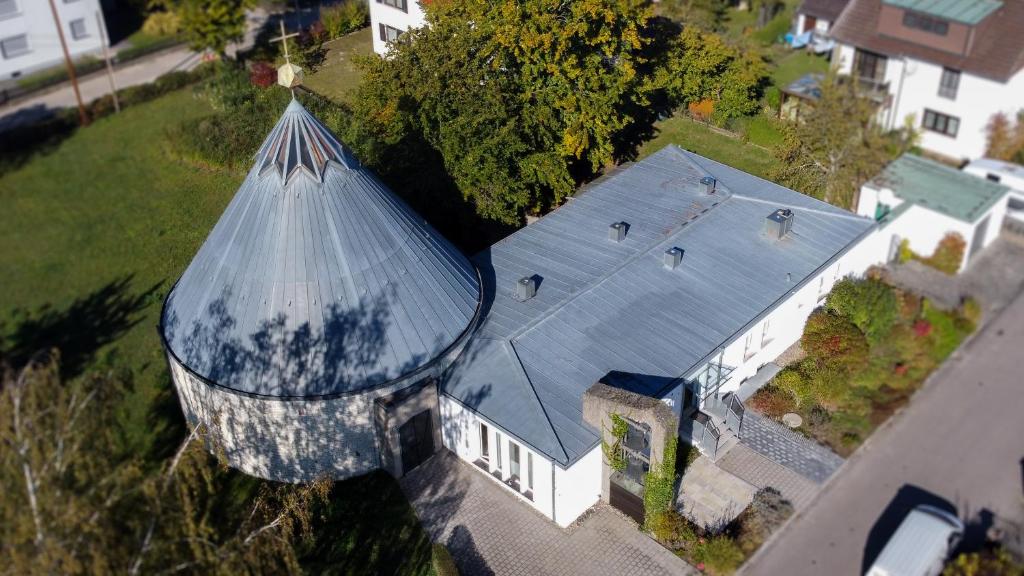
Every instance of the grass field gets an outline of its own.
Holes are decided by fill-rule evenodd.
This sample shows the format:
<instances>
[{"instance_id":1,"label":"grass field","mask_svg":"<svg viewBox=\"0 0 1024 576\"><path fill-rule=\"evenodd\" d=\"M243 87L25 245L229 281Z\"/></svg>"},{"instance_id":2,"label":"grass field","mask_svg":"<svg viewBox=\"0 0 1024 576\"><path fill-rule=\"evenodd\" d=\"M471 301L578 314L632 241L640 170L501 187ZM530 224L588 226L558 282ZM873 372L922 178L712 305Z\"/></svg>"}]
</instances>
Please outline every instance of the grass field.
<instances>
[{"instance_id":1,"label":"grass field","mask_svg":"<svg viewBox=\"0 0 1024 576\"><path fill-rule=\"evenodd\" d=\"M328 52L324 63L315 73L307 75L304 84L312 90L334 100L341 102L347 101L350 96L350 92L356 87L361 77L361 72L356 68L352 56L372 54L372 36L370 26L360 30L328 42L324 45Z\"/></svg>"},{"instance_id":2,"label":"grass field","mask_svg":"<svg viewBox=\"0 0 1024 576\"><path fill-rule=\"evenodd\" d=\"M0 177L0 269L3 273L0 291L0 356L16 361L39 348L57 345L61 351L65 377L72 378L109 366L133 371L135 388L110 426L119 428L127 450L155 461L175 448L183 424L156 328L162 300L191 259L241 182L241 174L200 170L175 160L166 148L165 132L180 121L210 113L210 108L187 89L106 118L76 132L51 153L34 156L24 165ZM303 564L314 573L428 575L430 553L429 540L394 480L381 472L337 484L326 507L315 511L317 540L302 547ZM252 490L254 480L237 475L238 493Z\"/></svg>"},{"instance_id":3,"label":"grass field","mask_svg":"<svg viewBox=\"0 0 1024 576\"><path fill-rule=\"evenodd\" d=\"M711 127L682 116L676 116L660 122L656 126L658 134L640 148L639 156L644 157L669 144L674 144L696 153L767 179L778 162L769 150L743 141L738 138L715 131Z\"/></svg>"},{"instance_id":4,"label":"grass field","mask_svg":"<svg viewBox=\"0 0 1024 576\"><path fill-rule=\"evenodd\" d=\"M778 58L771 69L771 80L775 86L782 88L808 73L816 72L821 73L828 72L829 62L825 57L812 54L802 50L794 50Z\"/></svg>"}]
</instances>

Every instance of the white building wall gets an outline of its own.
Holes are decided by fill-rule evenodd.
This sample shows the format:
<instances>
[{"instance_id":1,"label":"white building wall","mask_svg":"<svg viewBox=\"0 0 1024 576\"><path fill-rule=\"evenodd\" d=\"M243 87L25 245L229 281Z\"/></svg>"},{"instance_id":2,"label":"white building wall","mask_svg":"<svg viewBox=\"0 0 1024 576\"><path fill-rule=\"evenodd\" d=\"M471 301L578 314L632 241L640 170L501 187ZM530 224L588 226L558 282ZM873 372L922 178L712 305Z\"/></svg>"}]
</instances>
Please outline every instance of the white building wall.
<instances>
[{"instance_id":1,"label":"white building wall","mask_svg":"<svg viewBox=\"0 0 1024 576\"><path fill-rule=\"evenodd\" d=\"M369 0L370 18L373 36L373 49L377 54L384 55L387 51L387 42L381 38L381 25L385 25L402 31L423 26L426 22L422 6L417 0L406 0L407 4L405 11L376 0Z\"/></svg>"},{"instance_id":2,"label":"white building wall","mask_svg":"<svg viewBox=\"0 0 1024 576\"><path fill-rule=\"evenodd\" d=\"M1022 106L1021 96L1024 92L1024 73L1017 73L1007 84L962 72L955 100L939 96L939 90L942 66L910 58L891 58L887 59L885 80L889 83L890 107L880 110L880 120L887 129L900 128L908 116L912 118L913 126L921 132L921 148L955 159L972 159L984 156L986 147L985 127L995 113L1004 112L1012 118ZM921 126L925 108L958 118L960 122L956 138L927 130ZM853 46L839 45L832 64L843 74L851 74L855 51Z\"/></svg>"},{"instance_id":3,"label":"white building wall","mask_svg":"<svg viewBox=\"0 0 1024 576\"><path fill-rule=\"evenodd\" d=\"M973 161L964 167L963 171L982 178L987 178L991 176L997 177L999 183L1015 190L1024 192L1024 166L1008 162L986 158L981 158Z\"/></svg>"},{"instance_id":4,"label":"white building wall","mask_svg":"<svg viewBox=\"0 0 1024 576\"><path fill-rule=\"evenodd\" d=\"M441 394L440 403L443 442L446 447L481 473L486 473L476 463L481 460L481 422L487 426L489 438L488 443L491 455L487 463L487 477L550 519L557 508L553 511L552 469L557 467L547 458L510 435L503 429L466 408L448 396ZM521 464L521 491L518 492L494 476L497 472L503 479L507 478L510 462L510 442L520 446ZM523 492L527 492L527 461L532 461L533 488L531 501ZM497 453L500 445L502 469L499 471ZM499 445L496 434L500 434L501 440ZM596 478L600 484L599 469Z\"/></svg>"},{"instance_id":5,"label":"white building wall","mask_svg":"<svg viewBox=\"0 0 1024 576\"><path fill-rule=\"evenodd\" d=\"M27 37L28 51L19 55L8 57L0 52L0 80L15 78L39 69L62 64L63 54L48 0L14 0L16 7L15 13L0 14L0 41L22 35ZM101 50L103 42L96 15L101 13L99 0L56 0L56 5L70 55L74 58ZM79 39L74 38L71 29L71 22L81 20L87 36Z\"/></svg>"},{"instance_id":6,"label":"white building wall","mask_svg":"<svg viewBox=\"0 0 1024 576\"><path fill-rule=\"evenodd\" d=\"M602 448L598 445L566 470L555 465L555 481L556 523L563 527L568 526L588 509L600 500L602 489L603 459Z\"/></svg>"},{"instance_id":7,"label":"white building wall","mask_svg":"<svg viewBox=\"0 0 1024 576\"><path fill-rule=\"evenodd\" d=\"M373 420L373 401L394 391L393 387L332 399L304 401L291 401L246 396L209 385L185 369L172 355L168 355L170 369L186 419L192 427L201 424L208 426L213 449L223 452L231 466L251 475L270 480L288 482L308 481L325 474L337 480L369 472L377 468L380 460Z\"/></svg>"}]
</instances>

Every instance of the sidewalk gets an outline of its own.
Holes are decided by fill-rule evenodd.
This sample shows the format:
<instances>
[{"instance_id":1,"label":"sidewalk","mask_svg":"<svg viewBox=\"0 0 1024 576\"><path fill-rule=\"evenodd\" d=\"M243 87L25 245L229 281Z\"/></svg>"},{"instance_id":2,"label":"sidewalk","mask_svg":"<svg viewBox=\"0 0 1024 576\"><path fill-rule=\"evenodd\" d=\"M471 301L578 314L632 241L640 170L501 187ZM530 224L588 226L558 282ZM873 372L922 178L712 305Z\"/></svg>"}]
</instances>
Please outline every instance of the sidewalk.
<instances>
[{"instance_id":1,"label":"sidewalk","mask_svg":"<svg viewBox=\"0 0 1024 576\"><path fill-rule=\"evenodd\" d=\"M187 71L196 67L201 61L201 55L183 46L136 59L114 69L115 83L118 89L149 83L164 74L174 71ZM70 84L65 84L57 88L0 108L0 130L45 118L58 109L78 106ZM87 76L78 83L83 102L87 103L110 92L109 78L104 70ZM254 41L258 31L271 15L259 8L247 15L247 32L240 45L228 47L229 54L234 54L237 50L249 48Z\"/></svg>"}]
</instances>

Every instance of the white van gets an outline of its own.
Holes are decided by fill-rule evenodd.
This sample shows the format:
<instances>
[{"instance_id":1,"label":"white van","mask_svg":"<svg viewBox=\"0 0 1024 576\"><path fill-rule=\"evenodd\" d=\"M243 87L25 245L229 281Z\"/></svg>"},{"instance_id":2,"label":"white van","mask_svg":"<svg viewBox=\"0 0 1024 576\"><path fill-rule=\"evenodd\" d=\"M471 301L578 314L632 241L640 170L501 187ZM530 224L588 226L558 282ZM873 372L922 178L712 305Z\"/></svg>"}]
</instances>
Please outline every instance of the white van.
<instances>
[{"instance_id":1,"label":"white van","mask_svg":"<svg viewBox=\"0 0 1024 576\"><path fill-rule=\"evenodd\" d=\"M919 505L907 515L866 574L866 576L936 576L942 573L946 561L949 555L959 542L964 530L964 524L953 514L930 505Z\"/></svg>"}]
</instances>

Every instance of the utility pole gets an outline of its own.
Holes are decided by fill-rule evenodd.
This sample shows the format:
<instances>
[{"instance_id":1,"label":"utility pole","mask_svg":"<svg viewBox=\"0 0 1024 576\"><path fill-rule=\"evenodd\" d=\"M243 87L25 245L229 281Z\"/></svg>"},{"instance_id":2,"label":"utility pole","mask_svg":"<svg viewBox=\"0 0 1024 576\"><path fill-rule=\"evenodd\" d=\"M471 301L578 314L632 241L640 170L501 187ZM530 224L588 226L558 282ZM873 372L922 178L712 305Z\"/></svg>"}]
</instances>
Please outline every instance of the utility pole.
<instances>
[{"instance_id":1,"label":"utility pole","mask_svg":"<svg viewBox=\"0 0 1024 576\"><path fill-rule=\"evenodd\" d=\"M102 16L101 11L97 10L96 15L97 22L104 58L113 101L116 113L120 113L120 105L111 62L108 49L108 43L109 39Z\"/></svg>"},{"instance_id":2,"label":"utility pole","mask_svg":"<svg viewBox=\"0 0 1024 576\"><path fill-rule=\"evenodd\" d=\"M87 125L89 122L81 96L78 85L73 64L71 60L57 9L54 0L49 0L49 2L63 53L69 76L76 98L78 106L81 125Z\"/></svg>"}]
</instances>

